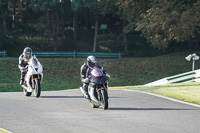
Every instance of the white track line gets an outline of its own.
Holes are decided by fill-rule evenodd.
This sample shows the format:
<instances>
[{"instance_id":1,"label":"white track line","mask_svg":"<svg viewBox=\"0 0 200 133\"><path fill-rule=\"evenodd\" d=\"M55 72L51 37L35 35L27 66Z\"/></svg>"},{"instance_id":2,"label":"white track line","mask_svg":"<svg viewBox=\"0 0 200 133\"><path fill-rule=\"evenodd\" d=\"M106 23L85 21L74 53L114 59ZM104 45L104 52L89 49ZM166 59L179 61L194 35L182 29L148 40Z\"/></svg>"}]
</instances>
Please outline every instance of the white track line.
<instances>
[{"instance_id":1,"label":"white track line","mask_svg":"<svg viewBox=\"0 0 200 133\"><path fill-rule=\"evenodd\" d=\"M200 107L200 105L196 104L183 101L172 98L164 96L157 94L148 92L142 91L133 90L125 89L125 91L133 91L141 93L145 93L146 94L155 96L166 99L176 102L189 105L191 106Z\"/></svg>"},{"instance_id":2,"label":"white track line","mask_svg":"<svg viewBox=\"0 0 200 133\"><path fill-rule=\"evenodd\" d=\"M10 133L13 133L2 128L0 128L0 130Z\"/></svg>"}]
</instances>

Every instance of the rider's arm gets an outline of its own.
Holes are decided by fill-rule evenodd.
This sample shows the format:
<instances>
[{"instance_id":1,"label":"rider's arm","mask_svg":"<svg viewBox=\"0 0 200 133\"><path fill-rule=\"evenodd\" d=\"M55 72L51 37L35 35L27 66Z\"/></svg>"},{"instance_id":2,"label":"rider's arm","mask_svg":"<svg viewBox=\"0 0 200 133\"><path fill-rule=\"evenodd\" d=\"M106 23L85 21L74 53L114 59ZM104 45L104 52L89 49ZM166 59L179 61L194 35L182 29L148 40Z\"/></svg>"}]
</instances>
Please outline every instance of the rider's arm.
<instances>
[{"instance_id":1,"label":"rider's arm","mask_svg":"<svg viewBox=\"0 0 200 133\"><path fill-rule=\"evenodd\" d=\"M85 79L86 77L86 70L87 72L86 67L87 66L83 65L82 64L80 72L81 78L81 79Z\"/></svg>"},{"instance_id":2,"label":"rider's arm","mask_svg":"<svg viewBox=\"0 0 200 133\"><path fill-rule=\"evenodd\" d=\"M98 64L97 63L97 67L101 69L105 75L107 73L105 69L102 67L104 66L102 66Z\"/></svg>"},{"instance_id":3,"label":"rider's arm","mask_svg":"<svg viewBox=\"0 0 200 133\"><path fill-rule=\"evenodd\" d=\"M106 76L110 78L110 76L107 72L101 65L97 64L97 67L101 69L102 70L105 75L106 73Z\"/></svg>"},{"instance_id":4,"label":"rider's arm","mask_svg":"<svg viewBox=\"0 0 200 133\"><path fill-rule=\"evenodd\" d=\"M25 68L22 66L23 60L22 55L20 55L19 60L18 68L21 69Z\"/></svg>"},{"instance_id":5,"label":"rider's arm","mask_svg":"<svg viewBox=\"0 0 200 133\"><path fill-rule=\"evenodd\" d=\"M87 65L85 65L85 64L81 66L81 72L80 70L81 80L82 82L87 84L88 82L89 84L89 78L87 76L88 71L87 73L88 69Z\"/></svg>"},{"instance_id":6,"label":"rider's arm","mask_svg":"<svg viewBox=\"0 0 200 133\"><path fill-rule=\"evenodd\" d=\"M36 59L37 60L38 60L36 56L34 55L31 56Z\"/></svg>"}]
</instances>

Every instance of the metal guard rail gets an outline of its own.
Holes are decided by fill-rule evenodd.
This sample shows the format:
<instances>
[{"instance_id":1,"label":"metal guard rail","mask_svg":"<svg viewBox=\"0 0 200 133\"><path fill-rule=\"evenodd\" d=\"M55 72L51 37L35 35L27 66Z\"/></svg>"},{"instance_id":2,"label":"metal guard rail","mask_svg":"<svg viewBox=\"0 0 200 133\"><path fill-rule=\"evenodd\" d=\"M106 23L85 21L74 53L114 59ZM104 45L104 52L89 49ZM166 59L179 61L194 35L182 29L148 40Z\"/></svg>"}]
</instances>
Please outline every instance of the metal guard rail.
<instances>
[{"instance_id":1,"label":"metal guard rail","mask_svg":"<svg viewBox=\"0 0 200 133\"><path fill-rule=\"evenodd\" d=\"M75 52L33 52L33 54L39 57L74 57L72 58L86 57L92 55L96 57L109 58L121 58L122 56L122 54L120 53L106 53L90 52L79 52L73 51Z\"/></svg>"},{"instance_id":2,"label":"metal guard rail","mask_svg":"<svg viewBox=\"0 0 200 133\"><path fill-rule=\"evenodd\" d=\"M7 53L7 51L3 50L5 51L0 51L0 56L6 57Z\"/></svg>"}]
</instances>

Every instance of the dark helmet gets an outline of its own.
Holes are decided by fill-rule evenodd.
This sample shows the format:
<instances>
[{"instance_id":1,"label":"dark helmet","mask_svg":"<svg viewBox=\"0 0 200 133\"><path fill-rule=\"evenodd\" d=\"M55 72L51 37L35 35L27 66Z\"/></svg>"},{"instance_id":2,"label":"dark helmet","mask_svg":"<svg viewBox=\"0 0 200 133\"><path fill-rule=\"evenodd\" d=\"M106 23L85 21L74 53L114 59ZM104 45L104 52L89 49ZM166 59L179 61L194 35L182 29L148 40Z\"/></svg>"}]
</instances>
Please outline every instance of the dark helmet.
<instances>
[{"instance_id":1,"label":"dark helmet","mask_svg":"<svg viewBox=\"0 0 200 133\"><path fill-rule=\"evenodd\" d=\"M95 57L93 56L88 56L87 59L87 64L88 66L93 68L94 67L96 66L97 62Z\"/></svg>"},{"instance_id":2,"label":"dark helmet","mask_svg":"<svg viewBox=\"0 0 200 133\"><path fill-rule=\"evenodd\" d=\"M23 52L23 54L26 59L30 59L32 56L32 49L28 47L26 47Z\"/></svg>"}]
</instances>

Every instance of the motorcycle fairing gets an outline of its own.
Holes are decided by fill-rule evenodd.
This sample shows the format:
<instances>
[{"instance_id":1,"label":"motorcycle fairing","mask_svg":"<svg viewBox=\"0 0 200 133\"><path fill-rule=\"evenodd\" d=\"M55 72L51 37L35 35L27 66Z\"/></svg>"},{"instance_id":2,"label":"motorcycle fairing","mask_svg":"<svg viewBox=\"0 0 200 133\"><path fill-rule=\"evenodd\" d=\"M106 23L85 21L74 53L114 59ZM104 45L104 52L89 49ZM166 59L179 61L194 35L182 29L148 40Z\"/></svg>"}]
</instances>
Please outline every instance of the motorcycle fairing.
<instances>
[{"instance_id":1,"label":"motorcycle fairing","mask_svg":"<svg viewBox=\"0 0 200 133\"><path fill-rule=\"evenodd\" d=\"M33 89L30 83L31 80L33 80L33 77L38 76L42 83L43 77L43 70L42 66L38 60L34 58L31 58L28 64L28 69L27 73L25 77L25 81L27 81L26 83L27 85L26 90L27 88L27 92L33 92Z\"/></svg>"},{"instance_id":2,"label":"motorcycle fairing","mask_svg":"<svg viewBox=\"0 0 200 133\"><path fill-rule=\"evenodd\" d=\"M103 75L103 71L100 69L96 67L91 71L91 74L96 77L99 77Z\"/></svg>"},{"instance_id":3,"label":"motorcycle fairing","mask_svg":"<svg viewBox=\"0 0 200 133\"><path fill-rule=\"evenodd\" d=\"M96 98L94 92L95 94L95 88L94 87L90 85L89 87L89 91L88 92L90 96L91 102L96 106L100 106L101 104L102 103L98 100Z\"/></svg>"}]
</instances>

